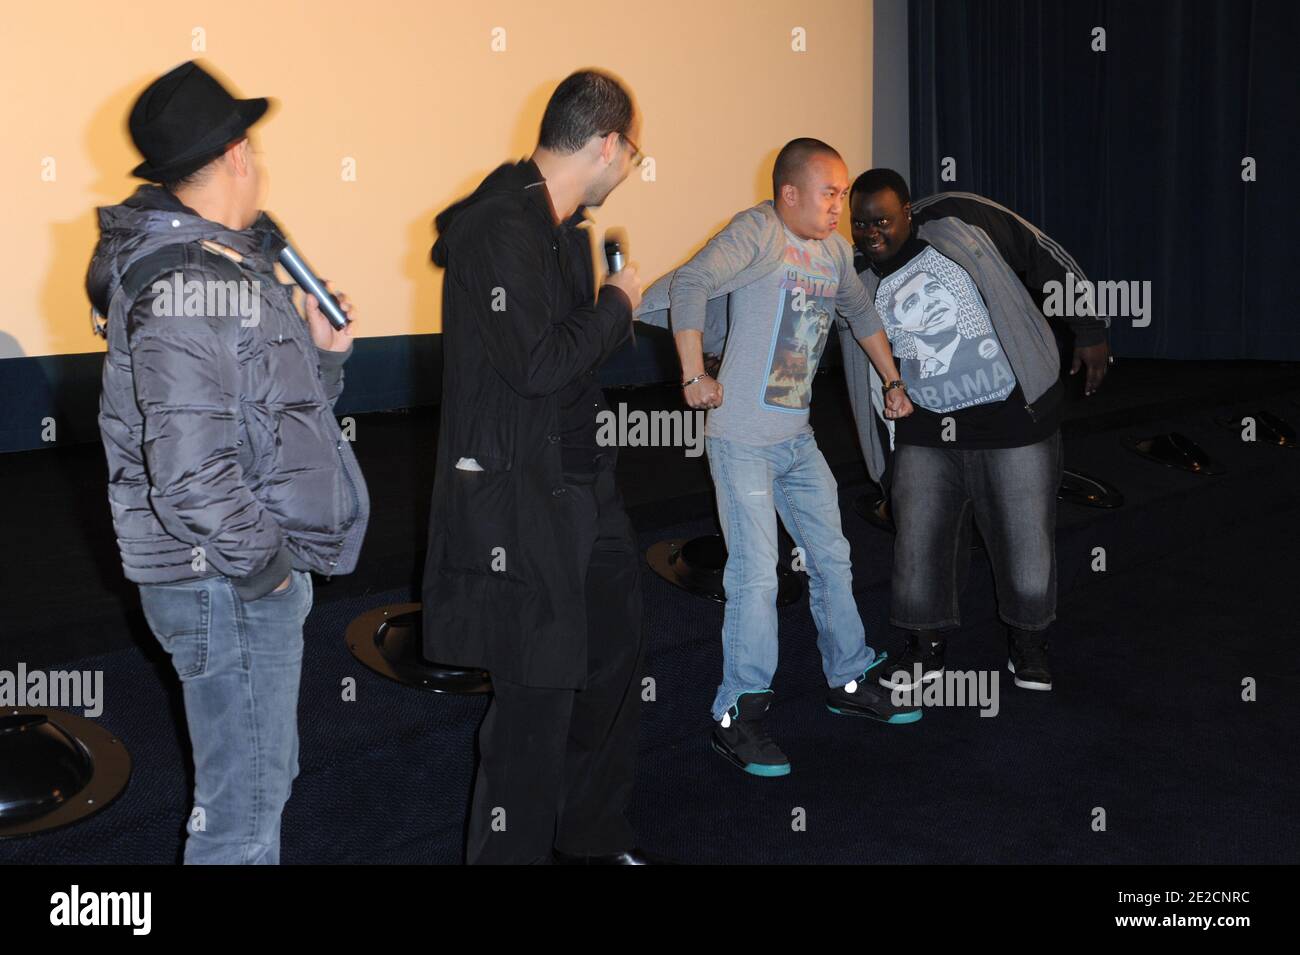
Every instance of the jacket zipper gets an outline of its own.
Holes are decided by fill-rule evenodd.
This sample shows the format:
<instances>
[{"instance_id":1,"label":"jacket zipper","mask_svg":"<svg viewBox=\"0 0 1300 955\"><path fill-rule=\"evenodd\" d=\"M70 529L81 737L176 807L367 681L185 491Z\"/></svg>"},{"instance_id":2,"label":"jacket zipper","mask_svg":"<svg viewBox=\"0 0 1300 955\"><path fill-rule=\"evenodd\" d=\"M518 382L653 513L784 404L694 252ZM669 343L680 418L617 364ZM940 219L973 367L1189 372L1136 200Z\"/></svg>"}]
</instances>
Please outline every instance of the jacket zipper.
<instances>
[{"instance_id":1,"label":"jacket zipper","mask_svg":"<svg viewBox=\"0 0 1300 955\"><path fill-rule=\"evenodd\" d=\"M345 459L342 453L342 438L336 446L339 456L341 468L348 485L353 502L353 510L348 521L343 526L345 531L354 525L356 520L359 516L360 504L355 485Z\"/></svg>"},{"instance_id":2,"label":"jacket zipper","mask_svg":"<svg viewBox=\"0 0 1300 955\"><path fill-rule=\"evenodd\" d=\"M359 516L360 504L353 479L342 452L342 439L340 438L336 444L336 450L338 454L340 466L348 486L353 503L353 512L348 521L342 525L343 533L339 552L340 556L348 533ZM326 582L332 580L333 573L325 575ZM331 567L335 566L337 562L332 562Z\"/></svg>"},{"instance_id":3,"label":"jacket zipper","mask_svg":"<svg viewBox=\"0 0 1300 955\"><path fill-rule=\"evenodd\" d=\"M974 258L984 258L983 254L979 248L979 244L976 240L970 239L963 242L969 254L973 254ZM1041 416L1035 410L1030 403L1027 402L1023 405L1025 410L1033 422L1038 423ZM968 274L970 274L978 290L979 284L975 277L976 272L967 269ZM990 322L992 325L992 310L987 308L987 303L985 303L986 309L989 313ZM978 273L983 274L982 268ZM963 269L965 266L958 263ZM1005 354L1005 347L1002 352ZM1008 363L1011 361L1008 356ZM996 327L994 329L996 335Z\"/></svg>"}]
</instances>

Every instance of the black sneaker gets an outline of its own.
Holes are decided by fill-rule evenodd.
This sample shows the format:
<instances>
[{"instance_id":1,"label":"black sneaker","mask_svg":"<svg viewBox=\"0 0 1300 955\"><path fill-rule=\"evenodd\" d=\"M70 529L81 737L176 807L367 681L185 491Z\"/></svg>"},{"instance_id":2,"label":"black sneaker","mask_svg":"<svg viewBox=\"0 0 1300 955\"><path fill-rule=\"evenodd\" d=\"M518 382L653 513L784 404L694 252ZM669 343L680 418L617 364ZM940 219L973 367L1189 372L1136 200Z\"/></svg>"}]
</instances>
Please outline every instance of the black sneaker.
<instances>
[{"instance_id":1,"label":"black sneaker","mask_svg":"<svg viewBox=\"0 0 1300 955\"><path fill-rule=\"evenodd\" d=\"M1043 631L1038 633L1018 630L1011 628L1008 639L1009 658L1008 668L1014 675L1015 686L1033 690L1050 691L1052 687L1052 679L1048 661L1048 644Z\"/></svg>"},{"instance_id":2,"label":"black sneaker","mask_svg":"<svg viewBox=\"0 0 1300 955\"><path fill-rule=\"evenodd\" d=\"M833 688L827 695L826 704L829 710L835 714L862 716L892 724L912 723L920 719L922 715L920 708L896 706L891 700L889 693L883 693L872 688L871 678L878 666L874 665L844 687ZM888 657L882 653L881 658Z\"/></svg>"},{"instance_id":3,"label":"black sneaker","mask_svg":"<svg viewBox=\"0 0 1300 955\"><path fill-rule=\"evenodd\" d=\"M762 727L762 721L770 709L772 692L767 690L741 694L737 701L715 725L711 740L713 749L736 766L753 775L768 777L784 776L791 772L790 762Z\"/></svg>"},{"instance_id":4,"label":"black sneaker","mask_svg":"<svg viewBox=\"0 0 1300 955\"><path fill-rule=\"evenodd\" d=\"M877 680L882 686L893 689L912 690L941 676L944 669L945 640L936 639L929 633L908 632L908 646L899 657L886 665Z\"/></svg>"}]
</instances>

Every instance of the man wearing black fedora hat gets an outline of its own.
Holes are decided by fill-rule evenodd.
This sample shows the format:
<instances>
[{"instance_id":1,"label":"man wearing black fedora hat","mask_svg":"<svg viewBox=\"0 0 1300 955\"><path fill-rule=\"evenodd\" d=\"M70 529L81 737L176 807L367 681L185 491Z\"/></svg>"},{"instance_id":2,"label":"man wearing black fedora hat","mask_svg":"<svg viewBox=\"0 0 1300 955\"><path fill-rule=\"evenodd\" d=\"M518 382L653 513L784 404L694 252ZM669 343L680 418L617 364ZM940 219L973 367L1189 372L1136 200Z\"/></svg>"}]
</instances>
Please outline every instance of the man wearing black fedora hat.
<instances>
[{"instance_id":1,"label":"man wearing black fedora hat","mask_svg":"<svg viewBox=\"0 0 1300 955\"><path fill-rule=\"evenodd\" d=\"M103 370L99 422L109 470L108 494L125 575L139 586L144 615L181 679L195 769L194 802L184 850L185 863L278 863L280 818L298 768L296 712L305 619L312 605L312 573L338 575L354 569L369 514L367 485L333 414L352 346L352 328L334 329L309 294L305 321L273 270L285 237L259 206L259 169L247 131L268 109L267 99L237 99L199 65L188 61L148 85L131 110L128 130L144 158L133 174L149 181L123 203L99 209L101 235L87 275L87 289L108 344Z\"/></svg>"},{"instance_id":2,"label":"man wearing black fedora hat","mask_svg":"<svg viewBox=\"0 0 1300 955\"><path fill-rule=\"evenodd\" d=\"M129 130L136 145L145 158L131 173L136 177L170 185L182 182L223 155L228 145L246 140L246 131L266 113L270 102L266 98L236 99L194 60L179 66L153 82L135 102L129 120Z\"/></svg>"}]
</instances>

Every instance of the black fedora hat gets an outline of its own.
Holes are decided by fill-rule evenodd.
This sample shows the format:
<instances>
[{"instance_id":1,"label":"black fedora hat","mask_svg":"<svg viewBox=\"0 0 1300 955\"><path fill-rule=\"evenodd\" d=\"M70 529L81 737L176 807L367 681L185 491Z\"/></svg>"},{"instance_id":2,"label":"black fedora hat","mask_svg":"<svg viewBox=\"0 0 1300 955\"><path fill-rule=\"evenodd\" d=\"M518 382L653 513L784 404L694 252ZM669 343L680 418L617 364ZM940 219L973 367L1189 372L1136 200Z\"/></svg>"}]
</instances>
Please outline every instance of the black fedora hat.
<instances>
[{"instance_id":1,"label":"black fedora hat","mask_svg":"<svg viewBox=\"0 0 1300 955\"><path fill-rule=\"evenodd\" d=\"M188 61L153 81L141 94L132 107L128 124L132 139L145 160L132 171L133 176L157 182L173 181L194 172L264 115L269 105L267 98L237 99L195 61Z\"/></svg>"}]
</instances>

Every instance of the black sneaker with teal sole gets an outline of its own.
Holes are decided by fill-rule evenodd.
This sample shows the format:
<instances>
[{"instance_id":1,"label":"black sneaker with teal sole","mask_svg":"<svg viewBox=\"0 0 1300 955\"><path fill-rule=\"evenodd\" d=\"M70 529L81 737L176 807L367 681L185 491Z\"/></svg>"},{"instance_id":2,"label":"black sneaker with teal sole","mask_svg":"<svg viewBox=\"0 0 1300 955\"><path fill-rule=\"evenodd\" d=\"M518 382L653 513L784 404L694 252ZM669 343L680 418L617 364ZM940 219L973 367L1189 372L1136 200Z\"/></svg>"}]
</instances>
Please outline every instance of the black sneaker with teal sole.
<instances>
[{"instance_id":1,"label":"black sneaker with teal sole","mask_svg":"<svg viewBox=\"0 0 1300 955\"><path fill-rule=\"evenodd\" d=\"M826 705L831 712L841 715L862 716L882 722L893 724L906 724L922 719L921 708L897 706L892 702L890 693L882 692L874 687L877 674L885 669L887 654L882 653L873 664L856 679L843 686L832 689L827 695Z\"/></svg>"},{"instance_id":2,"label":"black sneaker with teal sole","mask_svg":"<svg viewBox=\"0 0 1300 955\"><path fill-rule=\"evenodd\" d=\"M711 739L712 748L734 765L752 775L764 777L777 777L787 775L792 771L787 758L763 728L762 723L771 707L772 692L768 690L741 694L734 705L724 713L722 720L715 724Z\"/></svg>"}]
</instances>

